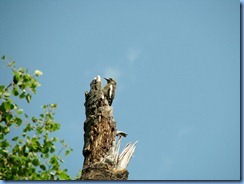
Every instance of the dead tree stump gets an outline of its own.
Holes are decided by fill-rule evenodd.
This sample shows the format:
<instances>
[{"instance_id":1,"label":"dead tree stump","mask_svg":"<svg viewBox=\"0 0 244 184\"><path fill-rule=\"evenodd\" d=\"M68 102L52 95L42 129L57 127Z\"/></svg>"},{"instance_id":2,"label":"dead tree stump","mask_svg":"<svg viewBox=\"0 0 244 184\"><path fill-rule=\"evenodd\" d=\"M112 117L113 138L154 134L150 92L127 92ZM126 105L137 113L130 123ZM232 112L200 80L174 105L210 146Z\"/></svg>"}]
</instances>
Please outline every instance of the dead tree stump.
<instances>
[{"instance_id":1,"label":"dead tree stump","mask_svg":"<svg viewBox=\"0 0 244 184\"><path fill-rule=\"evenodd\" d=\"M103 93L102 85L100 76L94 78L90 85L90 91L85 93L85 100L86 98L85 107L86 119L84 123L84 145L83 150L84 162L82 171L81 180L127 180L129 172L125 169L118 169L117 165L118 163L118 158L115 157L119 155L115 151L116 134L117 132L116 123L113 116L113 108L109 105L108 101Z\"/></svg>"}]
</instances>

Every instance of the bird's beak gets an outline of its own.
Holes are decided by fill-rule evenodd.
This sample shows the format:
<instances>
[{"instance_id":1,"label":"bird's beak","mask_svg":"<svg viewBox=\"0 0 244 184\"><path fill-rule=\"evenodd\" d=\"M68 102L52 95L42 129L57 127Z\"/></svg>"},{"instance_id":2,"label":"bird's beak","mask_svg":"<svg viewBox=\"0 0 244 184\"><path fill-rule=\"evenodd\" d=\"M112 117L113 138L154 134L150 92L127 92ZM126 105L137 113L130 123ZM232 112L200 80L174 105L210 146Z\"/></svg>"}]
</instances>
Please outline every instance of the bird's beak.
<instances>
[{"instance_id":1,"label":"bird's beak","mask_svg":"<svg viewBox=\"0 0 244 184\"><path fill-rule=\"evenodd\" d=\"M108 79L104 77L105 80L108 81Z\"/></svg>"}]
</instances>

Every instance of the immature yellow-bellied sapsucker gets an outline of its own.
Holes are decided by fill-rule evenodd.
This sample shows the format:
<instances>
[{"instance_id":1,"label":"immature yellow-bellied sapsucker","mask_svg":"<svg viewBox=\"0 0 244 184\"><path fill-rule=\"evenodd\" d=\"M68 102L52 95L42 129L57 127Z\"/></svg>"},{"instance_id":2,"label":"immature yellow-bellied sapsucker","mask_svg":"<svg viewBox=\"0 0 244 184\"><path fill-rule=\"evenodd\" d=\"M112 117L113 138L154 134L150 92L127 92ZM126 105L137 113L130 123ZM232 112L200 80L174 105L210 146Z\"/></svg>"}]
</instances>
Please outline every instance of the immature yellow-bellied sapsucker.
<instances>
[{"instance_id":1,"label":"immature yellow-bellied sapsucker","mask_svg":"<svg viewBox=\"0 0 244 184\"><path fill-rule=\"evenodd\" d=\"M115 96L116 86L116 81L114 79L110 78L109 79L105 78L104 78L107 82L107 83L104 88L103 91L104 95L106 98L110 106L111 106L112 103Z\"/></svg>"}]
</instances>

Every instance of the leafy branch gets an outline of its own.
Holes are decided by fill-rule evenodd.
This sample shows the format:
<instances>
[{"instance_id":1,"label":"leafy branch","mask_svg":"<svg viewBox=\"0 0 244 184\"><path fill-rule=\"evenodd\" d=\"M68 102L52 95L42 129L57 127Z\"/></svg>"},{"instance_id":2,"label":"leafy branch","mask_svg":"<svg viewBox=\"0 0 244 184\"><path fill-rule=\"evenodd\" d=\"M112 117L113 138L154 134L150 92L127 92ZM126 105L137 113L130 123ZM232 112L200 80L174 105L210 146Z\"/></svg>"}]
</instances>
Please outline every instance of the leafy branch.
<instances>
[{"instance_id":1,"label":"leafy branch","mask_svg":"<svg viewBox=\"0 0 244 184\"><path fill-rule=\"evenodd\" d=\"M16 97L22 100L23 99L30 103L33 95L37 93L37 87L41 86L37 79L43 74L40 70L34 71L34 74L30 74L27 69L16 67L16 63L7 61L7 67L11 69L13 77L11 81L8 85L0 85L0 148L0 179L3 180L47 180L70 179L70 177L67 173L67 169L62 169L61 165L64 161L62 160L60 155L62 151L66 150L64 155L68 155L72 151L62 139L60 142L62 147L56 155L56 144L58 141L58 137L50 137L51 133L58 131L60 128L60 124L54 120L55 111L57 107L57 104L50 104L42 106L43 112L38 118L34 117L29 118L29 116L14 102L13 97ZM6 57L2 55L2 60L6 61ZM20 135L16 134L21 131ZM19 131L12 132L17 129Z\"/></svg>"}]
</instances>

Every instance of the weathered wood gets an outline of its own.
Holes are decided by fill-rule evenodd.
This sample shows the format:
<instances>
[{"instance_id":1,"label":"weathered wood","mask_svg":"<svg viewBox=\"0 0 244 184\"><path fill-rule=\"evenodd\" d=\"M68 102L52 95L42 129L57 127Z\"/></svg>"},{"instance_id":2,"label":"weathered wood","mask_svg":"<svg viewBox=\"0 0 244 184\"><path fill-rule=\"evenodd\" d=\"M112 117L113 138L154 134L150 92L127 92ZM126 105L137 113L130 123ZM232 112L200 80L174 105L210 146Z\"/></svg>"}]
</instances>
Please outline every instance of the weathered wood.
<instances>
[{"instance_id":1,"label":"weathered wood","mask_svg":"<svg viewBox=\"0 0 244 184\"><path fill-rule=\"evenodd\" d=\"M111 156L114 157L114 150L117 130L115 121L113 115L113 108L109 105L108 100L104 97L101 80L99 76L94 78L90 85L90 91L85 94L86 99L85 106L86 115L86 119L84 123L84 145L83 149L84 161L81 179L84 180L128 180L128 172L126 169L120 170L116 170L116 163L114 158L109 159Z\"/></svg>"},{"instance_id":2,"label":"weathered wood","mask_svg":"<svg viewBox=\"0 0 244 184\"><path fill-rule=\"evenodd\" d=\"M117 170L119 171L111 170L108 166L108 164L100 162L98 162L91 165L91 166L86 168L82 170L82 178L80 179L87 180L127 180L128 178L128 174L129 174L127 170Z\"/></svg>"}]
</instances>

